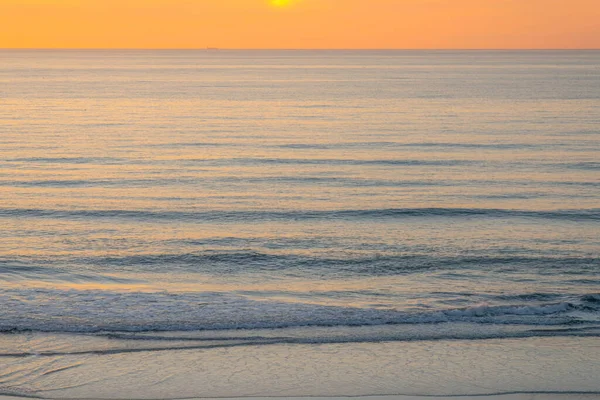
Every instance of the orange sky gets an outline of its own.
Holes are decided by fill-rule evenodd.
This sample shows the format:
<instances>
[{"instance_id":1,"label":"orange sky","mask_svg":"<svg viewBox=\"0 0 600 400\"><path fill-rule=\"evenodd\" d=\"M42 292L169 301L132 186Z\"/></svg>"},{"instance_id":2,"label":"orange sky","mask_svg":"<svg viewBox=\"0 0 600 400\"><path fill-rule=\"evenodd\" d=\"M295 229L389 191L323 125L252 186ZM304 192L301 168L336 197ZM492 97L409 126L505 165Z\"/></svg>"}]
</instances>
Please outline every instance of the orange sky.
<instances>
[{"instance_id":1,"label":"orange sky","mask_svg":"<svg viewBox=\"0 0 600 400\"><path fill-rule=\"evenodd\" d=\"M600 0L0 0L0 48L204 48L208 46L224 48L600 48Z\"/></svg>"}]
</instances>

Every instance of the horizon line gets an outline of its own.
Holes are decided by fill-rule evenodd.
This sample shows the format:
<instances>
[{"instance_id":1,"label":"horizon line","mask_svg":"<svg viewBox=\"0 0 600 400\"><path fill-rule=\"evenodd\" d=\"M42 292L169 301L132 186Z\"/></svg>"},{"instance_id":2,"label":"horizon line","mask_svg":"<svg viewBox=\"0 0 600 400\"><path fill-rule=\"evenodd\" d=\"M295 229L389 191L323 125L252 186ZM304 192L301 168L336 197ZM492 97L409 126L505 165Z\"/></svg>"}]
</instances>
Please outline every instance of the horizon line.
<instances>
[{"instance_id":1,"label":"horizon line","mask_svg":"<svg viewBox=\"0 0 600 400\"><path fill-rule=\"evenodd\" d=\"M193 47L171 48L119 47L21 47L0 47L0 51L13 50L17 50L50 51L54 50L67 51L67 50L78 51L110 50L141 51L209 51L213 52L218 51L600 51L600 48L231 48L209 47Z\"/></svg>"}]
</instances>

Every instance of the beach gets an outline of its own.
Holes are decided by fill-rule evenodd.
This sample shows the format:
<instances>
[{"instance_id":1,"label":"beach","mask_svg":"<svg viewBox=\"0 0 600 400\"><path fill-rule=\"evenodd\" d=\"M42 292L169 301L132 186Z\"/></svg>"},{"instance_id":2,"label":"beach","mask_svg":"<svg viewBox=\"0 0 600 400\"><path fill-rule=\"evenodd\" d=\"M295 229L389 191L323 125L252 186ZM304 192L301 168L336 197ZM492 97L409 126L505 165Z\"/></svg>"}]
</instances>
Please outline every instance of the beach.
<instances>
[{"instance_id":1,"label":"beach","mask_svg":"<svg viewBox=\"0 0 600 400\"><path fill-rule=\"evenodd\" d=\"M550 338L432 341L364 343L238 345L214 340L175 342L168 347L158 341L136 345L115 339L97 339L70 337L57 338L52 335L30 335L27 343L52 344L60 350L38 349L35 355L4 357L13 366L11 382L20 382L22 392L12 393L54 399L149 399L291 397L355 397L379 395L433 397L490 396L511 395L507 398L599 398L600 387L597 378L600 350L596 338ZM65 342L77 350L67 351Z\"/></svg>"}]
</instances>

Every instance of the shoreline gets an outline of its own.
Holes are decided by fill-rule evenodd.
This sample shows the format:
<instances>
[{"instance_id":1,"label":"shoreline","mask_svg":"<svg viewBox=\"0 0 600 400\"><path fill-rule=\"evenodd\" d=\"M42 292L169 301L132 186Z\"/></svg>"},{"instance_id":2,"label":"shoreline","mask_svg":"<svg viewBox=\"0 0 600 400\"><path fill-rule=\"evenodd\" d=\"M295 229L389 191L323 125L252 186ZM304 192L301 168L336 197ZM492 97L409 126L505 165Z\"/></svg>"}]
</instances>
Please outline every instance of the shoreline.
<instances>
[{"instance_id":1,"label":"shoreline","mask_svg":"<svg viewBox=\"0 0 600 400\"><path fill-rule=\"evenodd\" d=\"M147 400L309 400L410 400L481 400L485 399L502 400L595 400L600 399L600 393L554 393L550 392L546 393L541 392L533 393L522 392L524 393L493 394L485 395L432 396L398 395L349 396L335 396L331 397L325 396L287 397L230 397L217 398L153 399ZM0 400L19 400L30 399L53 400L66 400L63 398L50 398L31 396L0 395ZM82 399L70 398L67 400L88 400L91 398ZM101 399L104 400L118 400L116 399Z\"/></svg>"}]
</instances>

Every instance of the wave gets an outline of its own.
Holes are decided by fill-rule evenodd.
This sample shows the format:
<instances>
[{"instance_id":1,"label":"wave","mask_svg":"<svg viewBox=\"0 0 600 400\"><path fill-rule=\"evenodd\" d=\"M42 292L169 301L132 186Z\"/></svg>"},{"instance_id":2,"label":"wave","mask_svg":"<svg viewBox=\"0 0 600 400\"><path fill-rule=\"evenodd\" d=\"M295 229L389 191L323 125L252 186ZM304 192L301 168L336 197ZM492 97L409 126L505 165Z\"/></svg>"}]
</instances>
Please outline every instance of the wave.
<instances>
[{"instance_id":1,"label":"wave","mask_svg":"<svg viewBox=\"0 0 600 400\"><path fill-rule=\"evenodd\" d=\"M316 158L312 159L308 158L260 158L249 157L245 158L192 159L187 159L184 161L213 165L233 165L281 164L324 165L352 165L363 166L368 165L397 166L461 166L466 165L483 164L479 161L458 159L438 160L404 159L324 159ZM31 157L29 158L17 158L5 160L11 162L45 164L132 164L138 164L140 160L121 158L99 157ZM195 144L184 144L190 146L219 146L219 143L201 143Z\"/></svg>"},{"instance_id":2,"label":"wave","mask_svg":"<svg viewBox=\"0 0 600 400\"><path fill-rule=\"evenodd\" d=\"M52 357L63 356L102 355L155 352L214 349L253 346L317 344L338 344L363 343L433 341L458 340L521 339L539 337L600 337L600 330L553 330L495 331L472 332L463 331L459 332L455 331L424 334L416 334L412 332L405 334L366 336L348 336L344 337L326 336L300 338L294 337L283 337L275 338L267 337L238 338L227 340L217 338L183 338L158 336L150 337L143 337L132 335L104 335L108 338L123 341L139 341L152 342L151 345L142 345L138 347L126 346L108 349L92 349L76 351L46 351L0 352L0 358ZM154 342L173 342L173 345L158 345Z\"/></svg>"},{"instance_id":3,"label":"wave","mask_svg":"<svg viewBox=\"0 0 600 400\"><path fill-rule=\"evenodd\" d=\"M600 260L592 256L504 256L496 255L466 256L447 256L420 254L380 254L368 256L359 256L333 257L327 254L309 255L286 253L273 253L251 250L224 250L183 253L156 253L116 256L97 256L58 258L50 260L46 258L14 258L0 257L0 280L9 278L46 279L73 281L87 279L91 282L112 280L116 281L120 279L112 274L105 275L91 272L98 267L110 267L110 270L133 269L140 271L172 272L177 270L206 273L211 276L217 276L235 273L245 274L255 272L265 272L292 273L296 276L312 276L316 273L327 276L342 274L347 277L358 276L398 276L432 271L448 277L459 273L463 276L471 272L492 271L503 271L527 268L528 271L559 272L565 275L575 276L594 272L600 265ZM527 294L520 298L509 295L499 295L495 300L549 300L542 294L533 295ZM65 263L84 267L85 274L61 265ZM121 283L135 281L123 279Z\"/></svg>"},{"instance_id":4,"label":"wave","mask_svg":"<svg viewBox=\"0 0 600 400\"><path fill-rule=\"evenodd\" d=\"M65 188L92 187L147 187L168 186L173 185L173 179L89 179L83 180L79 179L71 180L67 179L61 180L50 179L46 180L0 180L0 186L14 187ZM184 184L186 180L178 177L177 184ZM187 179L188 183L193 183L194 179Z\"/></svg>"},{"instance_id":5,"label":"wave","mask_svg":"<svg viewBox=\"0 0 600 400\"><path fill-rule=\"evenodd\" d=\"M19 218L90 219L96 218L103 219L168 220L209 221L237 222L242 221L277 220L305 220L366 219L434 218L438 217L451 218L485 217L492 218L526 218L573 221L595 221L600 220L600 209L571 209L547 211L508 209L448 208L395 208L343 210L269 211L256 210L240 211L163 211L141 210L74 210L52 209L18 208L0 208L0 218Z\"/></svg>"},{"instance_id":6,"label":"wave","mask_svg":"<svg viewBox=\"0 0 600 400\"><path fill-rule=\"evenodd\" d=\"M372 165L379 166L455 166L476 165L483 164L482 162L470 160L460 160L456 159L440 160L404 159L319 159L301 158L297 159L289 158L240 158L236 159L227 159L217 161L220 163L230 163L232 162L246 164L292 164L315 165L346 165L367 166ZM198 160L204 162L205 160Z\"/></svg>"},{"instance_id":7,"label":"wave","mask_svg":"<svg viewBox=\"0 0 600 400\"><path fill-rule=\"evenodd\" d=\"M208 251L177 253L144 253L133 255L110 255L55 257L50 259L45 257L0 257L0 281L35 281L109 283L144 283L139 280L119 276L114 271L156 272L175 271L201 273L208 276L245 275L254 273L279 274L289 274L310 279L317 274L324 277L376 277L412 275L426 272L438 274L439 278L476 278L481 271L505 273L526 270L531 273L559 273L572 278L567 282L594 285L598 282L586 276L595 273L600 265L600 260L593 256L550 256L542 255L504 256L496 254L474 256L464 255L449 256L422 254L389 254L333 256L328 254L301 254L248 250ZM508 301L554 300L561 295L542 294L506 295L497 295L491 300Z\"/></svg>"},{"instance_id":8,"label":"wave","mask_svg":"<svg viewBox=\"0 0 600 400\"><path fill-rule=\"evenodd\" d=\"M392 248L383 253L332 253L327 251L305 252L304 248L320 245L311 241L295 243L295 250L264 247L238 239L228 239L214 243L223 250L192 250L198 246L207 244L193 241L175 241L174 246L185 247L189 251L128 254L113 253L92 255L78 254L47 256L24 255L0 256L0 285L16 283L35 286L50 283L66 286L73 284L106 285L112 287L127 285L134 287L158 288L162 286L155 274L190 274L196 278L254 280L262 276L313 281L317 276L324 280L376 278L418 279L422 273L442 282L462 280L476 284L483 274L502 274L508 282L527 282L531 274L544 277L560 274L566 284L596 287L598 282L593 279L600 265L600 260L592 254L579 256L544 254L503 255L501 251L477 255L464 254L449 255L427 254L426 249L420 249L418 253L402 252ZM430 292L434 299L453 301L458 296L467 300L476 296L482 301L519 303L559 301L565 296L559 293L487 294ZM339 299L352 297L361 301L398 301L397 295L375 291L330 291L312 291L310 295L325 299ZM279 296L286 293L262 291L264 295ZM250 291L242 294L253 296L261 294Z\"/></svg>"},{"instance_id":9,"label":"wave","mask_svg":"<svg viewBox=\"0 0 600 400\"><path fill-rule=\"evenodd\" d=\"M269 177L182 177L146 178L80 179L34 179L26 180L20 179L0 180L0 186L8 187L41 188L68 188L91 187L168 187L172 186L208 184L217 185L226 183L241 184L277 184L286 183L294 185L324 185L334 187L348 187L352 188L367 187L391 187L398 188L421 187L452 187L476 184L489 187L505 186L522 187L531 186L529 181L474 180L468 181L453 180L449 181L435 180L402 180L338 177L280 175ZM547 191L539 191L527 193L479 194L471 197L482 199L526 199L547 196ZM600 182L590 181L545 181L537 183L538 189L544 187L553 188L561 186L599 187Z\"/></svg>"},{"instance_id":10,"label":"wave","mask_svg":"<svg viewBox=\"0 0 600 400\"><path fill-rule=\"evenodd\" d=\"M561 167L565 168L581 170L600 170L600 162L580 162L578 163L570 163L555 164L553 165Z\"/></svg>"},{"instance_id":11,"label":"wave","mask_svg":"<svg viewBox=\"0 0 600 400\"><path fill-rule=\"evenodd\" d=\"M255 271L282 271L293 272L298 275L310 275L317 272L325 276L343 273L347 276L385 276L411 274L428 271L454 273L458 270L466 273L470 270L476 271L515 268L542 269L546 274L550 271L560 271L566 275L570 275L591 269L592 271L600 266L600 260L594 257L552 256L501 256L493 255L471 256L437 256L413 254L397 254L339 258L321 255L304 255L271 253L248 250L246 251L210 251L195 253L142 254L127 256L112 256L90 257L75 259L76 263L95 266L137 267L142 270L155 270L159 271L179 269L190 271L203 271L211 275L221 275L235 273L247 273Z\"/></svg>"},{"instance_id":12,"label":"wave","mask_svg":"<svg viewBox=\"0 0 600 400\"><path fill-rule=\"evenodd\" d=\"M80 272L76 273L65 269L47 266L29 265L16 261L7 262L0 257L0 282L13 282L36 281L59 283L63 282L74 283L96 283L126 285L144 283L139 280L114 276L95 273L86 273Z\"/></svg>"},{"instance_id":13,"label":"wave","mask_svg":"<svg viewBox=\"0 0 600 400\"><path fill-rule=\"evenodd\" d=\"M11 289L0 292L0 303L7 306L0 309L0 332L31 331L58 332L131 332L166 331L214 331L244 329L277 329L295 327L331 327L340 326L351 327L370 326L469 323L483 325L509 325L571 327L600 323L600 294L591 294L549 302L526 302L507 304L484 305L476 304L459 308L407 310L325 305L271 300L253 300L242 295L219 293L116 292L38 289Z\"/></svg>"},{"instance_id":14,"label":"wave","mask_svg":"<svg viewBox=\"0 0 600 400\"><path fill-rule=\"evenodd\" d=\"M123 164L128 162L128 160L122 158L106 157L25 157L21 158L12 158L5 161L12 162L41 163L46 164Z\"/></svg>"},{"instance_id":15,"label":"wave","mask_svg":"<svg viewBox=\"0 0 600 400\"><path fill-rule=\"evenodd\" d=\"M349 148L367 148L371 147L378 148L432 148L447 149L451 148L468 149L487 149L510 150L537 149L544 147L541 145L526 143L483 143L449 142L414 142L406 143L390 141L369 141L367 142L350 142L328 143L315 144L309 143L294 143L271 146L278 148L305 149L326 149Z\"/></svg>"}]
</instances>

